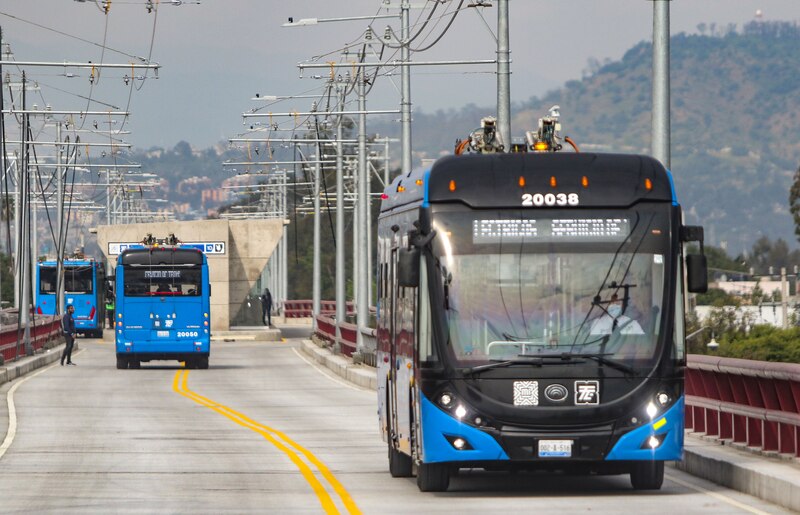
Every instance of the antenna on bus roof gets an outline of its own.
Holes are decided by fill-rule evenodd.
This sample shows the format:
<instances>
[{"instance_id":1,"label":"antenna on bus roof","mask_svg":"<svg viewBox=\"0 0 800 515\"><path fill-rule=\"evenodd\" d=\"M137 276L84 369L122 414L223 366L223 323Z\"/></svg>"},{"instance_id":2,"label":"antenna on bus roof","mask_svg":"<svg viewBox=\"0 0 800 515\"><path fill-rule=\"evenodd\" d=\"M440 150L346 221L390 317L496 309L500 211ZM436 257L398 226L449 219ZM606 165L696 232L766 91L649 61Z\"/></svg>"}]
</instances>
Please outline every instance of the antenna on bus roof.
<instances>
[{"instance_id":1,"label":"antenna on bus roof","mask_svg":"<svg viewBox=\"0 0 800 515\"><path fill-rule=\"evenodd\" d=\"M530 149L535 152L553 152L560 151L563 147L562 140L571 145L577 154L581 151L569 136L561 137L560 106L554 104L549 110L547 115L539 119L539 126L537 131L527 131L525 140L518 138L512 139L509 149L512 153L526 152ZM455 154L460 155L467 152L486 154L491 153L501 153L505 151L506 147L497 129L495 117L484 117L481 121L481 127L473 130L464 140L458 139L455 145Z\"/></svg>"},{"instance_id":2,"label":"antenna on bus roof","mask_svg":"<svg viewBox=\"0 0 800 515\"><path fill-rule=\"evenodd\" d=\"M538 130L526 132L526 138L530 149L536 152L553 152L560 151L563 147L561 143L560 105L553 105L549 110L547 115L539 119ZM562 139L571 145L576 152L580 152L577 146L571 138L566 136Z\"/></svg>"},{"instance_id":3,"label":"antenna on bus roof","mask_svg":"<svg viewBox=\"0 0 800 515\"><path fill-rule=\"evenodd\" d=\"M481 119L481 127L473 130L465 140L456 140L455 153L457 156L468 150L474 152L485 154L503 152L505 148L501 135L497 130L496 121L496 117L485 117Z\"/></svg>"}]
</instances>

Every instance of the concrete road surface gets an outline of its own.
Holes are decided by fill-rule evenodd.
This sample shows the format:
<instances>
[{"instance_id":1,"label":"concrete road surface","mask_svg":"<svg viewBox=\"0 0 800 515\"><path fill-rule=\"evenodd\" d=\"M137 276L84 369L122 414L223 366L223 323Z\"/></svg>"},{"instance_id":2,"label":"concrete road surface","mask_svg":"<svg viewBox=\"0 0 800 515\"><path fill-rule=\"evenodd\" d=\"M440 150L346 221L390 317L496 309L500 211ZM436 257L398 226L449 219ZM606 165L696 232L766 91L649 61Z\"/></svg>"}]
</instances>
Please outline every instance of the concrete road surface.
<instances>
[{"instance_id":1,"label":"concrete road surface","mask_svg":"<svg viewBox=\"0 0 800 515\"><path fill-rule=\"evenodd\" d=\"M386 445L379 439L375 392L357 388L310 363L297 349L298 341L219 343L213 346L209 370L185 370L175 362L152 362L137 370L116 370L113 346L100 340L79 340L81 350L74 357L77 367L53 365L0 387L0 438L11 427L0 451L0 512L5 513L392 513L681 513L786 513L777 507L668 468L663 490L656 492L634 492L627 477L572 477L467 471L452 480L450 492L433 494L419 492L413 479L394 479L389 476Z\"/></svg>"}]
</instances>

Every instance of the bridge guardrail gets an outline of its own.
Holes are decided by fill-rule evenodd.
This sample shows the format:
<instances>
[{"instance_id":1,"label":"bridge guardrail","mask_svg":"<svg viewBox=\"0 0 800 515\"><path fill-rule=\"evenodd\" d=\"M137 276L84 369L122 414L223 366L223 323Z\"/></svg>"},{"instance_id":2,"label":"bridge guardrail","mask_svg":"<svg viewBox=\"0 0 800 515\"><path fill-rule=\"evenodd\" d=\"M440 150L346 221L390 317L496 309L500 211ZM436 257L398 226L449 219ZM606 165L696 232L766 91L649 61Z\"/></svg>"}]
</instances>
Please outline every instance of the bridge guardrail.
<instances>
[{"instance_id":1,"label":"bridge guardrail","mask_svg":"<svg viewBox=\"0 0 800 515\"><path fill-rule=\"evenodd\" d=\"M689 355L687 362L685 390L686 394L686 427L694 431L766 451L800 457L800 364L768 362L700 355Z\"/></svg>"},{"instance_id":2,"label":"bridge guardrail","mask_svg":"<svg viewBox=\"0 0 800 515\"><path fill-rule=\"evenodd\" d=\"M344 322L339 325L341 337L338 352L349 357L353 357L357 350L357 338L359 329L357 325L350 323ZM375 330L372 328L361 328L363 347L360 357L361 361L370 366L376 366L375 356L376 348L376 343ZM317 329L315 334L320 338L328 342L333 346L336 342L336 322L334 318L325 315L321 315L316 318L317 324Z\"/></svg>"},{"instance_id":3,"label":"bridge guardrail","mask_svg":"<svg viewBox=\"0 0 800 515\"><path fill-rule=\"evenodd\" d=\"M40 350L45 347L48 343L55 342L60 342L62 334L61 327L61 316L36 315L32 315L32 322L30 325L30 331L32 348L36 351ZM3 323L0 332L0 355L4 362L12 361L17 358L25 356L25 351L22 341L18 341L18 325L15 320L13 323ZM9 314L13 314L6 310L4 319L7 319Z\"/></svg>"},{"instance_id":4,"label":"bridge guardrail","mask_svg":"<svg viewBox=\"0 0 800 515\"><path fill-rule=\"evenodd\" d=\"M308 318L312 317L313 311L313 301L309 300L288 300L283 303L284 309L284 313L287 318ZM320 314L325 315L333 315L336 311L336 301L320 301ZM346 315L355 315L355 304L349 300L346 304Z\"/></svg>"}]
</instances>

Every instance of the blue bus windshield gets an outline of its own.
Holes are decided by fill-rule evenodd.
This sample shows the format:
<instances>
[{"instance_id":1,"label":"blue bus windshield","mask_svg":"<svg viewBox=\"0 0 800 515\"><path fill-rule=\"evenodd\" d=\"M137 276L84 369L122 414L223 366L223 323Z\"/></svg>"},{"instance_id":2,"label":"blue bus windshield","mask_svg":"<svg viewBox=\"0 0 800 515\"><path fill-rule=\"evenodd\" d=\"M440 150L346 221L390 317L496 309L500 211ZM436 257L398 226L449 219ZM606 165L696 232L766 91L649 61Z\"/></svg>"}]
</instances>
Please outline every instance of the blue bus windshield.
<instances>
[{"instance_id":1,"label":"blue bus windshield","mask_svg":"<svg viewBox=\"0 0 800 515\"><path fill-rule=\"evenodd\" d=\"M202 270L200 266L187 267L181 266L160 265L143 267L131 266L126 266L124 270L124 295L130 297L167 296L199 296L202 292Z\"/></svg>"},{"instance_id":2,"label":"blue bus windshield","mask_svg":"<svg viewBox=\"0 0 800 515\"><path fill-rule=\"evenodd\" d=\"M94 275L92 265L74 267L64 266L64 288L66 293L85 294L92 294L94 291ZM39 272L39 292L42 294L55 294L56 290L57 268L52 266L41 266Z\"/></svg>"}]
</instances>

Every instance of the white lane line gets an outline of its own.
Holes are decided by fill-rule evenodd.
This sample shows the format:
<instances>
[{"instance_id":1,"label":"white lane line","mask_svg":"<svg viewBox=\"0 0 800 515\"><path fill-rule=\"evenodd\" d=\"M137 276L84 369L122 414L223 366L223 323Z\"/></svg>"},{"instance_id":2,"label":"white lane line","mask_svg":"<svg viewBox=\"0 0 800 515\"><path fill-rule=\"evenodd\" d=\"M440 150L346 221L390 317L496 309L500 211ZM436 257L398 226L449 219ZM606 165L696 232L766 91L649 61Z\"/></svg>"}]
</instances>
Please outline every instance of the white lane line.
<instances>
[{"instance_id":1,"label":"white lane line","mask_svg":"<svg viewBox=\"0 0 800 515\"><path fill-rule=\"evenodd\" d=\"M748 512L759 515L768 515L768 512L763 511L735 500L722 494L717 493L692 484L679 479L669 474L665 474L665 478L673 482L696 491L710 496L720 501Z\"/></svg>"},{"instance_id":2,"label":"white lane line","mask_svg":"<svg viewBox=\"0 0 800 515\"><path fill-rule=\"evenodd\" d=\"M321 374L334 382L354 390L364 392L372 392L372 389L365 388L354 385L335 376L333 372L306 358L297 348L293 348L294 353L304 361L311 366Z\"/></svg>"},{"instance_id":3,"label":"white lane line","mask_svg":"<svg viewBox=\"0 0 800 515\"><path fill-rule=\"evenodd\" d=\"M7 394L8 418L8 429L4 440L0 447L0 460L14 441L17 429L17 420L14 399L14 394L17 389L28 380L37 376L58 365L55 362L49 366L43 368L32 374L25 375L14 384L9 390ZM74 355L78 355L83 351L81 350Z\"/></svg>"}]
</instances>

